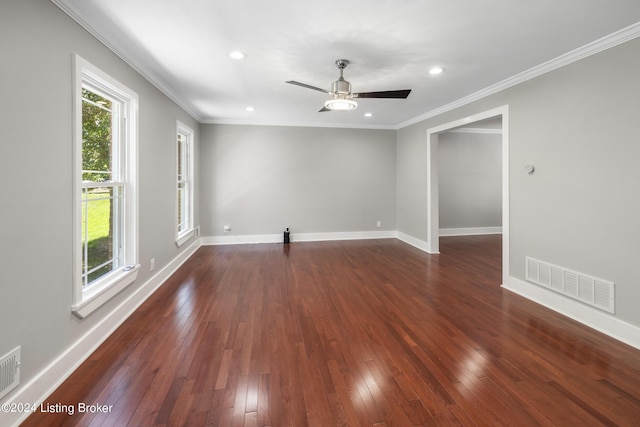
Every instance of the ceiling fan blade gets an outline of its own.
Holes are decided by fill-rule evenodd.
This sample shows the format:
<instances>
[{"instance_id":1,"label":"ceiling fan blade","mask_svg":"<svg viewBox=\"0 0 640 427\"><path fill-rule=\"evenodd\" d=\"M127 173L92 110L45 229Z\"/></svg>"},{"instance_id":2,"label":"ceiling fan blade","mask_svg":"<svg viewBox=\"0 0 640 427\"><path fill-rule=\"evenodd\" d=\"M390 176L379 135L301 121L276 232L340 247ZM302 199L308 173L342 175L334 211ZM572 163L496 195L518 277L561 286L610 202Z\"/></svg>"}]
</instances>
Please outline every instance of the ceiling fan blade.
<instances>
[{"instance_id":1,"label":"ceiling fan blade","mask_svg":"<svg viewBox=\"0 0 640 427\"><path fill-rule=\"evenodd\" d=\"M314 90L319 91L325 93L329 93L329 91L324 89L313 86L298 82L294 81L288 81L284 82L287 83L303 87Z\"/></svg>"},{"instance_id":2,"label":"ceiling fan blade","mask_svg":"<svg viewBox=\"0 0 640 427\"><path fill-rule=\"evenodd\" d=\"M321 112L331 111L331 110L325 107L323 107L323 108L318 111Z\"/></svg>"},{"instance_id":3,"label":"ceiling fan blade","mask_svg":"<svg viewBox=\"0 0 640 427\"><path fill-rule=\"evenodd\" d=\"M411 89L407 89L403 90L383 91L375 92L371 92L355 93L351 95L355 98L392 98L403 99L407 98L411 91Z\"/></svg>"}]
</instances>

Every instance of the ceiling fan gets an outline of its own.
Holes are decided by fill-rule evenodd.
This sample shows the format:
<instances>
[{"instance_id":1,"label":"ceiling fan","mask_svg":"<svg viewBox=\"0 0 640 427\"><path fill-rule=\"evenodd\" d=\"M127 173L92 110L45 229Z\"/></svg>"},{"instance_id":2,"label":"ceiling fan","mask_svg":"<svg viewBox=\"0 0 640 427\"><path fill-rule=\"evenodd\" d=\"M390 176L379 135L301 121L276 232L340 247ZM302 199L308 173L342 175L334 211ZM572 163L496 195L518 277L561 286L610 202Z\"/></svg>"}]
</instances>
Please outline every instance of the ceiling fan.
<instances>
[{"instance_id":1,"label":"ceiling fan","mask_svg":"<svg viewBox=\"0 0 640 427\"><path fill-rule=\"evenodd\" d=\"M406 99L410 93L412 89L386 91L351 93L351 84L343 78L343 71L350 62L345 59L339 59L334 62L340 71L339 79L332 83L331 90L327 90L317 87L295 81L285 81L287 83L326 93L332 96L332 99L326 101L324 107L319 112L338 110L352 110L357 108L357 102L352 99L357 98L385 98Z\"/></svg>"}]
</instances>

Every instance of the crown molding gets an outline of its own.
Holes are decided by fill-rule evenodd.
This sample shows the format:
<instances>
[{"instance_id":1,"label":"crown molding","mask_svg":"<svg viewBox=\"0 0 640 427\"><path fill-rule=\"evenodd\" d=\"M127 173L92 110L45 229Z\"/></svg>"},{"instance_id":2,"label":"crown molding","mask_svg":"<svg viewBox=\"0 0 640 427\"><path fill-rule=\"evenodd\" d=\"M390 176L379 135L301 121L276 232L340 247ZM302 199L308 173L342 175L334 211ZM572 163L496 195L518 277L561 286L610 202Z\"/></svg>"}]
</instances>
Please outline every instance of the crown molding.
<instances>
[{"instance_id":1,"label":"crown molding","mask_svg":"<svg viewBox=\"0 0 640 427\"><path fill-rule=\"evenodd\" d=\"M294 122L258 121L251 121L228 119L215 119L211 120L206 120L199 122L202 124L235 125L258 126L277 126L288 127L333 128L356 129L385 130L396 130L395 125L380 125L368 124L346 123L328 123L306 122Z\"/></svg>"},{"instance_id":2,"label":"crown molding","mask_svg":"<svg viewBox=\"0 0 640 427\"><path fill-rule=\"evenodd\" d=\"M195 120L201 122L199 115L195 113L191 107L185 104L163 80L150 70L134 60L132 56L118 49L97 31L87 23L87 20L73 9L69 7L61 0L49 0L89 33L145 79L175 103Z\"/></svg>"},{"instance_id":3,"label":"crown molding","mask_svg":"<svg viewBox=\"0 0 640 427\"><path fill-rule=\"evenodd\" d=\"M280 122L276 123L248 122L222 119L216 120L208 120L204 119L194 112L191 106L187 105L162 79L149 69L138 62L132 56L118 49L89 25L85 18L69 7L61 0L49 0L132 68L197 121L204 124L266 125L275 126L321 127L398 130L461 107L514 86L603 51L633 39L640 36L640 22L636 23L562 55L462 98L395 125L372 125L333 123L324 124L307 122Z\"/></svg>"},{"instance_id":4,"label":"crown molding","mask_svg":"<svg viewBox=\"0 0 640 427\"><path fill-rule=\"evenodd\" d=\"M447 112L471 103L542 75L621 44L640 36L640 21L625 28L580 47L504 80L474 93L399 124L394 128L397 130L420 122Z\"/></svg>"}]
</instances>

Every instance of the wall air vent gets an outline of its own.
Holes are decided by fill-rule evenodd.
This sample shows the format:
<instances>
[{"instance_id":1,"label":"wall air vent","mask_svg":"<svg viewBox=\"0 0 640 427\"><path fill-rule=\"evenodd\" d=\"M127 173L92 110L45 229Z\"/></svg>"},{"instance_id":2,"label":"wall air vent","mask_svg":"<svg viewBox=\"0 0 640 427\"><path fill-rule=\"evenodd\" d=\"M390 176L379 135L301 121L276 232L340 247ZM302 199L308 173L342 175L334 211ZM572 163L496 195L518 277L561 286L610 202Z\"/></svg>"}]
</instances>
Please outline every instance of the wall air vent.
<instances>
[{"instance_id":1,"label":"wall air vent","mask_svg":"<svg viewBox=\"0 0 640 427\"><path fill-rule=\"evenodd\" d=\"M0 359L0 400L19 384L20 362L20 347L18 347Z\"/></svg>"},{"instance_id":2,"label":"wall air vent","mask_svg":"<svg viewBox=\"0 0 640 427\"><path fill-rule=\"evenodd\" d=\"M600 309L611 313L615 313L614 283L600 279L535 259L530 257L526 257L526 280Z\"/></svg>"}]
</instances>

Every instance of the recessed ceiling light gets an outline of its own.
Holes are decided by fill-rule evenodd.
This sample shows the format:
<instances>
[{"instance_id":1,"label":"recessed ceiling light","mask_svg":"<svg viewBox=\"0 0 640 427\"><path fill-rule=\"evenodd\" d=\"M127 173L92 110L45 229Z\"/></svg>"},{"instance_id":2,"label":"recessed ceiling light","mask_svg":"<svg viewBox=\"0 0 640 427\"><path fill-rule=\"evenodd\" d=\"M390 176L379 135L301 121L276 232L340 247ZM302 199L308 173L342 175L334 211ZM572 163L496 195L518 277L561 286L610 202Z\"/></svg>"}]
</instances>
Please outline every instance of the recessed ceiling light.
<instances>
[{"instance_id":1,"label":"recessed ceiling light","mask_svg":"<svg viewBox=\"0 0 640 427\"><path fill-rule=\"evenodd\" d=\"M437 67L434 67L429 70L429 74L433 75L437 75L442 73L443 71L444 73L444 68L436 66Z\"/></svg>"},{"instance_id":2,"label":"recessed ceiling light","mask_svg":"<svg viewBox=\"0 0 640 427\"><path fill-rule=\"evenodd\" d=\"M368 112L363 115L366 117L372 117L373 115L373 113Z\"/></svg>"},{"instance_id":3,"label":"recessed ceiling light","mask_svg":"<svg viewBox=\"0 0 640 427\"><path fill-rule=\"evenodd\" d=\"M247 106L249 107L246 107L246 111L249 112L254 112L255 110L255 108L251 106Z\"/></svg>"},{"instance_id":4,"label":"recessed ceiling light","mask_svg":"<svg viewBox=\"0 0 640 427\"><path fill-rule=\"evenodd\" d=\"M246 58L247 55L243 52L239 50L234 50L229 53L229 57L233 59L242 59Z\"/></svg>"}]
</instances>

